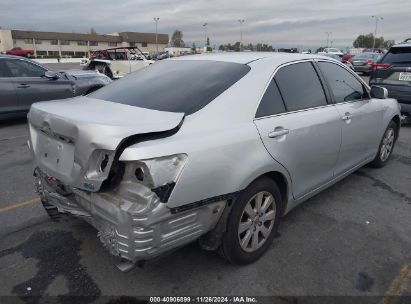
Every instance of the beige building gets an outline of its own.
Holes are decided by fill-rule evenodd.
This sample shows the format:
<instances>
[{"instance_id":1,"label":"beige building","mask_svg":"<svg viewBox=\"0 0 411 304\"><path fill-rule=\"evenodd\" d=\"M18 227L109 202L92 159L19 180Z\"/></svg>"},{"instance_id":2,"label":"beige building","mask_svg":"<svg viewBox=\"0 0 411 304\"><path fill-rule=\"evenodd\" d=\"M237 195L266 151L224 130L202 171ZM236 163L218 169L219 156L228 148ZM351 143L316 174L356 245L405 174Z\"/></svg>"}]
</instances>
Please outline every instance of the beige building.
<instances>
[{"instance_id":1,"label":"beige building","mask_svg":"<svg viewBox=\"0 0 411 304\"><path fill-rule=\"evenodd\" d=\"M121 32L106 35L96 34L66 33L58 32L47 32L31 31L0 29L0 53L16 47L33 50L37 58L48 57L52 57L56 58L61 57L89 57L91 52L97 50L125 46L137 46L142 51L151 53L156 52L158 43L158 50L162 51L168 46L168 34L158 34L156 44L156 33Z\"/></svg>"}]
</instances>

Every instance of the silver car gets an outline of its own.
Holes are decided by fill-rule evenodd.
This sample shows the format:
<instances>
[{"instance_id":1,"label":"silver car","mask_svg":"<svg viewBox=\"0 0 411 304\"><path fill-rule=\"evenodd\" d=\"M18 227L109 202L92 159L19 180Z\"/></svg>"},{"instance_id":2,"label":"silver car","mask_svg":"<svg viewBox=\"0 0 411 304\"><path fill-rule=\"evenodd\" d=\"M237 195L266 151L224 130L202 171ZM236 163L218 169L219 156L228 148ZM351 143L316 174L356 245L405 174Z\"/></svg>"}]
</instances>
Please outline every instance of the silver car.
<instances>
[{"instance_id":1,"label":"silver car","mask_svg":"<svg viewBox=\"0 0 411 304\"><path fill-rule=\"evenodd\" d=\"M183 57L158 62L109 85L87 96L63 101L35 103L29 113L29 144L33 156L37 188L46 209L55 220L65 213L82 217L97 229L99 238L111 253L121 258L119 269L129 270L136 262L151 259L198 239L205 250L218 250L229 262L243 264L255 261L270 247L282 216L301 203L366 164L382 168L389 159L400 130L400 112L396 100L387 98L387 91L379 87L370 88L353 72L343 64L323 56L277 53L227 53Z\"/></svg>"}]
</instances>

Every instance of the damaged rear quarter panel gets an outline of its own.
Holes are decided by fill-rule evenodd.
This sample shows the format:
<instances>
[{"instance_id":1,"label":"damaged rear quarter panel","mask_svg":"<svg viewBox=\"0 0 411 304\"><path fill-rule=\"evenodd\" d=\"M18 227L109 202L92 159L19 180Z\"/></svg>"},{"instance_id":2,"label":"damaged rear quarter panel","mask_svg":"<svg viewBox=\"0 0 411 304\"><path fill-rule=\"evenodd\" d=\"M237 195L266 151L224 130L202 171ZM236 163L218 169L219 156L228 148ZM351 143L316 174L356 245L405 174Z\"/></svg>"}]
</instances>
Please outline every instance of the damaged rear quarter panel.
<instances>
[{"instance_id":1,"label":"damaged rear quarter panel","mask_svg":"<svg viewBox=\"0 0 411 304\"><path fill-rule=\"evenodd\" d=\"M134 135L168 131L179 125L184 117L184 113L163 112L130 106L86 97L83 96L63 101L42 102L33 104L29 113L29 119L30 145L35 166L64 183L84 190L86 185L91 185L85 190L98 191L105 178L97 177L95 172L88 172L91 167L100 153L95 151L106 150L111 157L108 166L113 160L114 152L123 141L129 137ZM64 163L66 170L62 171L60 159L72 159L72 164Z\"/></svg>"}]
</instances>

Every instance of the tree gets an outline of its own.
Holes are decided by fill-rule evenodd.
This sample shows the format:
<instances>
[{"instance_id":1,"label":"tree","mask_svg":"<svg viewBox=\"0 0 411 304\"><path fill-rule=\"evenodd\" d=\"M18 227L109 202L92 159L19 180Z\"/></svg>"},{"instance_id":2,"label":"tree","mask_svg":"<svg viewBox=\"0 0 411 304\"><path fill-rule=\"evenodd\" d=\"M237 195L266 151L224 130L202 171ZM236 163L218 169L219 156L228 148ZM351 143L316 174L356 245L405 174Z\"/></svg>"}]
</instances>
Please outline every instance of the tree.
<instances>
[{"instance_id":1,"label":"tree","mask_svg":"<svg viewBox=\"0 0 411 304\"><path fill-rule=\"evenodd\" d=\"M239 52L240 52L241 45L240 42L236 42L233 47L234 51Z\"/></svg>"},{"instance_id":2,"label":"tree","mask_svg":"<svg viewBox=\"0 0 411 304\"><path fill-rule=\"evenodd\" d=\"M97 35L97 33L94 27L93 26L90 30L90 34L93 35Z\"/></svg>"},{"instance_id":3,"label":"tree","mask_svg":"<svg viewBox=\"0 0 411 304\"><path fill-rule=\"evenodd\" d=\"M193 41L191 49L192 53L194 53L195 55L196 51L196 46L194 42Z\"/></svg>"},{"instance_id":4,"label":"tree","mask_svg":"<svg viewBox=\"0 0 411 304\"><path fill-rule=\"evenodd\" d=\"M206 45L207 47L210 46L210 40L208 36L206 40Z\"/></svg>"},{"instance_id":5,"label":"tree","mask_svg":"<svg viewBox=\"0 0 411 304\"><path fill-rule=\"evenodd\" d=\"M225 46L224 45L220 45L219 48L219 50L224 51L225 50Z\"/></svg>"},{"instance_id":6,"label":"tree","mask_svg":"<svg viewBox=\"0 0 411 304\"><path fill-rule=\"evenodd\" d=\"M178 30L175 30L171 38L172 46L177 47L184 47L185 45L183 39L183 35L182 31Z\"/></svg>"},{"instance_id":7,"label":"tree","mask_svg":"<svg viewBox=\"0 0 411 304\"><path fill-rule=\"evenodd\" d=\"M374 42L374 36L372 33L364 35L362 34L360 35L354 40L353 45L356 48L373 48ZM379 49L380 48L388 48L392 46L395 42L394 40L384 40L384 37L376 37L375 40L375 48Z\"/></svg>"}]
</instances>

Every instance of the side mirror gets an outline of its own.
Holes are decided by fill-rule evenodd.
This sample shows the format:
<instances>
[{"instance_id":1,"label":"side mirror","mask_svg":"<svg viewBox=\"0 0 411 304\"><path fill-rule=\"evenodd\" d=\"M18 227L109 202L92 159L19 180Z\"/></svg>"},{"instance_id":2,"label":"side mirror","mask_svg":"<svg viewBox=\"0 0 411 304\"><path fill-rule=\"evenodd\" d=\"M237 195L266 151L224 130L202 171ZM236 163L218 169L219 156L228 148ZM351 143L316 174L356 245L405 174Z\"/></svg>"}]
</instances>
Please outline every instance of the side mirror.
<instances>
[{"instance_id":1,"label":"side mirror","mask_svg":"<svg viewBox=\"0 0 411 304\"><path fill-rule=\"evenodd\" d=\"M388 98L388 90L386 88L378 86L372 86L371 89L371 97L379 99L384 99Z\"/></svg>"},{"instance_id":2,"label":"side mirror","mask_svg":"<svg viewBox=\"0 0 411 304\"><path fill-rule=\"evenodd\" d=\"M52 71L46 71L44 75L44 77L45 77L51 80L55 80L59 78L58 74L56 72Z\"/></svg>"}]
</instances>

